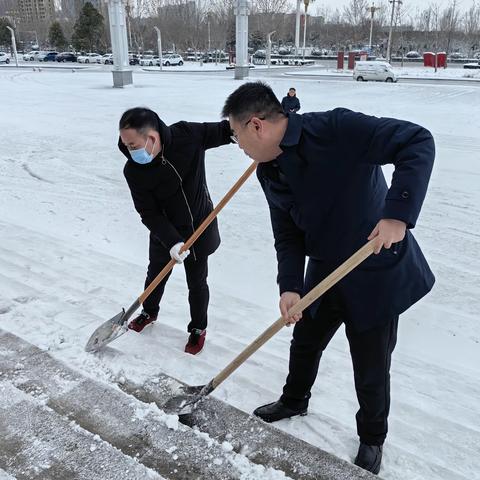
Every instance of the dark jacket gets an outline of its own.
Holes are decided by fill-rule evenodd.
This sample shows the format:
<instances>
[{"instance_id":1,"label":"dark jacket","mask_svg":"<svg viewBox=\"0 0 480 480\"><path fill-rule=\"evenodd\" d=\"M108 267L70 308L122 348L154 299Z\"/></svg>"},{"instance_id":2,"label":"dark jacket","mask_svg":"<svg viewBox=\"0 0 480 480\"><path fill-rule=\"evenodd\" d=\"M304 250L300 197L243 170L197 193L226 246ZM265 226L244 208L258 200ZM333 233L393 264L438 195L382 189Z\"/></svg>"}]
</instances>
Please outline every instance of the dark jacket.
<instances>
[{"instance_id":1,"label":"dark jacket","mask_svg":"<svg viewBox=\"0 0 480 480\"><path fill-rule=\"evenodd\" d=\"M281 104L283 109L285 113L292 113L292 109L294 113L295 113L300 110L300 102L296 95L295 96L291 96L287 95L282 100Z\"/></svg>"},{"instance_id":2,"label":"dark jacket","mask_svg":"<svg viewBox=\"0 0 480 480\"><path fill-rule=\"evenodd\" d=\"M143 223L150 231L152 239L161 243L167 251L176 243L187 240L212 210L213 206L207 186L205 172L205 150L230 143L231 130L228 121L217 123L201 123L179 122L168 127L158 117L158 129L162 143L162 150L151 163L143 165L137 164L131 158L128 150L119 139L119 149L128 158L123 171L131 192L135 208L140 215ZM203 256L213 253L220 243L217 221L215 219L193 246L193 254Z\"/></svg>"},{"instance_id":3,"label":"dark jacket","mask_svg":"<svg viewBox=\"0 0 480 480\"><path fill-rule=\"evenodd\" d=\"M379 220L384 218L403 220L411 230L415 225L426 193L434 159L434 142L430 133L420 126L401 120L373 117L340 108L331 111L289 116L287 130L280 146L283 152L275 161L259 164L257 174L269 204L277 254L279 292L294 291L303 294L315 285L304 285L305 256L316 259L323 270L322 279L367 242L367 238ZM381 324L404 311L428 292L433 287L434 277L413 235L407 230L406 238L388 250L383 248L379 255L373 255L340 282L338 288L344 298L349 314L348 318L359 331ZM380 166L389 163L396 165L392 185L388 189Z\"/></svg>"}]
</instances>

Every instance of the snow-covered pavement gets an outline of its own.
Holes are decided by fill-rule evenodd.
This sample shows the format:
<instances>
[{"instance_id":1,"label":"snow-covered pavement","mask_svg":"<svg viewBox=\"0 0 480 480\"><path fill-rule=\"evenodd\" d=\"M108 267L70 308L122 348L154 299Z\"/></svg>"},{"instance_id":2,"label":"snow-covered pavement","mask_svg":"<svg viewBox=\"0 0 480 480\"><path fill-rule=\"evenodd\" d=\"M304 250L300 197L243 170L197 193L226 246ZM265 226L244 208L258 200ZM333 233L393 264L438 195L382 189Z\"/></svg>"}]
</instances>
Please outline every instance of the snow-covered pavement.
<instances>
[{"instance_id":1,"label":"snow-covered pavement","mask_svg":"<svg viewBox=\"0 0 480 480\"><path fill-rule=\"evenodd\" d=\"M0 328L17 334L91 377L108 382L122 375L140 382L161 370L192 385L206 383L244 347L277 318L276 265L266 201L255 179L251 178L220 215L221 247L210 261L211 308L206 348L197 358L183 354L188 308L182 268L176 268L166 290L159 323L141 335L127 334L111 345L112 349L96 355L85 354L82 347L97 325L128 305L141 293L146 269L148 236L134 209L122 173L124 158L116 149L118 119L126 108L143 104L156 110L168 124L178 120L217 121L226 96L239 85L225 76L136 74L134 88L112 90L110 72L0 70L0 190ZM427 199L415 233L438 279L432 294L401 317L398 346L393 359L390 428L381 475L386 479L480 479L480 262L478 254L480 247L480 90L475 86L328 82L290 78L269 80L280 97L294 82L305 112L342 106L368 113L409 119L430 128L437 141L437 158ZM357 449L354 415L357 408L347 341L339 331L323 358L308 416L278 423L278 427L350 461ZM269 342L216 391L214 395L247 412L278 397L286 375L291 330L285 329ZM251 162L233 145L208 152L207 171L212 196L217 202Z\"/></svg>"}]
</instances>

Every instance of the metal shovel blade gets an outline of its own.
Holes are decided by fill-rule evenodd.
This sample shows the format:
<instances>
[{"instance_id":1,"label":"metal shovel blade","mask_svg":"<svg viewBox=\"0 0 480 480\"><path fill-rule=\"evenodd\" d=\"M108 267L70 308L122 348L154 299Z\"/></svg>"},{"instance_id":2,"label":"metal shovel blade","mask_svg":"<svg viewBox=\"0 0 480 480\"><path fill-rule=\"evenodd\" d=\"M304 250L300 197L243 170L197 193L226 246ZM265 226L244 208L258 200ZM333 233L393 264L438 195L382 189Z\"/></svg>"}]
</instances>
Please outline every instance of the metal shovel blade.
<instances>
[{"instance_id":1,"label":"metal shovel blade","mask_svg":"<svg viewBox=\"0 0 480 480\"><path fill-rule=\"evenodd\" d=\"M206 385L198 386L189 386L184 388L185 394L173 397L164 404L162 408L166 413L175 414L179 415L179 416L192 414L198 405L208 394L212 392L214 388L212 382L210 382Z\"/></svg>"},{"instance_id":2,"label":"metal shovel blade","mask_svg":"<svg viewBox=\"0 0 480 480\"><path fill-rule=\"evenodd\" d=\"M85 347L85 352L95 352L125 333L128 329L125 320L124 322L125 311L124 309L120 313L108 320L98 327L92 334Z\"/></svg>"}]
</instances>

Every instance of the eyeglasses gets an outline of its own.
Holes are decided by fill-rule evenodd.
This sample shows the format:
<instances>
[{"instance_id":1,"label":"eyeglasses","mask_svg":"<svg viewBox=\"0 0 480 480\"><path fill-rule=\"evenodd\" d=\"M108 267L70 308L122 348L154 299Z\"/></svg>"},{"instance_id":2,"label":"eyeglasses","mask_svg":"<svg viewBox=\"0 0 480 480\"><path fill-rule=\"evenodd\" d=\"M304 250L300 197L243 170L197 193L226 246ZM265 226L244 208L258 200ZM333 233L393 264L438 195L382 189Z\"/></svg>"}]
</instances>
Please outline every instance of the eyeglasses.
<instances>
[{"instance_id":1,"label":"eyeglasses","mask_svg":"<svg viewBox=\"0 0 480 480\"><path fill-rule=\"evenodd\" d=\"M234 143L238 144L238 135L232 131L232 136L231 134L230 138L233 142ZM243 128L244 128L256 117L251 117L243 126ZM265 120L265 117L257 117L260 120Z\"/></svg>"}]
</instances>

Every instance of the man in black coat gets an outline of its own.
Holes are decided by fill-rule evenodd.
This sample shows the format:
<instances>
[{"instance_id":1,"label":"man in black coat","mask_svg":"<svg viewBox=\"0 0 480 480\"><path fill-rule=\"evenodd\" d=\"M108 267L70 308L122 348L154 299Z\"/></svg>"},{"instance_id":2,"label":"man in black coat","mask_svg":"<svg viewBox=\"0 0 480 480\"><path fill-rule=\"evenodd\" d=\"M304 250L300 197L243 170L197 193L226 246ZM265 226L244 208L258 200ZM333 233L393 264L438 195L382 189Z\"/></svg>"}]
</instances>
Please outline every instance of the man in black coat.
<instances>
[{"instance_id":1,"label":"man in black coat","mask_svg":"<svg viewBox=\"0 0 480 480\"><path fill-rule=\"evenodd\" d=\"M287 323L295 325L290 353L289 373L280 400L255 409L254 414L268 422L305 414L323 350L343 322L349 343L354 370L355 387L360 408L356 416L360 444L355 464L375 473L379 472L390 404L390 361L395 345L399 315L429 292L434 283L434 277L410 230L414 228L426 193L434 159L434 142L430 133L420 126L401 120L368 116L342 108L326 112L286 115L270 87L260 82L244 84L228 97L222 113L228 118L238 144L248 156L258 162L257 175L269 205L278 263L278 282L280 290L280 310ZM370 239L375 239L375 253L301 314L289 316L288 311L304 295ZM389 163L395 166L392 183L388 189L380 166ZM305 257L309 257L305 275Z\"/></svg>"},{"instance_id":2,"label":"man in black coat","mask_svg":"<svg viewBox=\"0 0 480 480\"><path fill-rule=\"evenodd\" d=\"M297 113L300 109L300 102L296 94L296 88L291 87L285 97L283 97L281 104L284 112L287 114L290 113Z\"/></svg>"},{"instance_id":3,"label":"man in black coat","mask_svg":"<svg viewBox=\"0 0 480 480\"><path fill-rule=\"evenodd\" d=\"M154 111L144 108L133 108L123 113L119 125L120 133L119 148L127 158L124 174L131 192L135 208L140 215L143 223L150 232L149 263L145 289L172 258L178 263L184 263L188 288L191 320L187 328L190 335L185 349L186 353L197 354L203 347L206 334L209 291L207 283L208 265L208 256L218 248L220 241L217 220L213 221L194 245L190 251L180 252L185 240L191 236L195 230L214 208L207 188L205 172L205 150L231 143L231 133L228 121L217 123L201 123L179 122L167 127ZM129 328L138 332L157 319L160 301L169 275L168 275L145 301L141 314L130 322Z\"/></svg>"}]
</instances>

